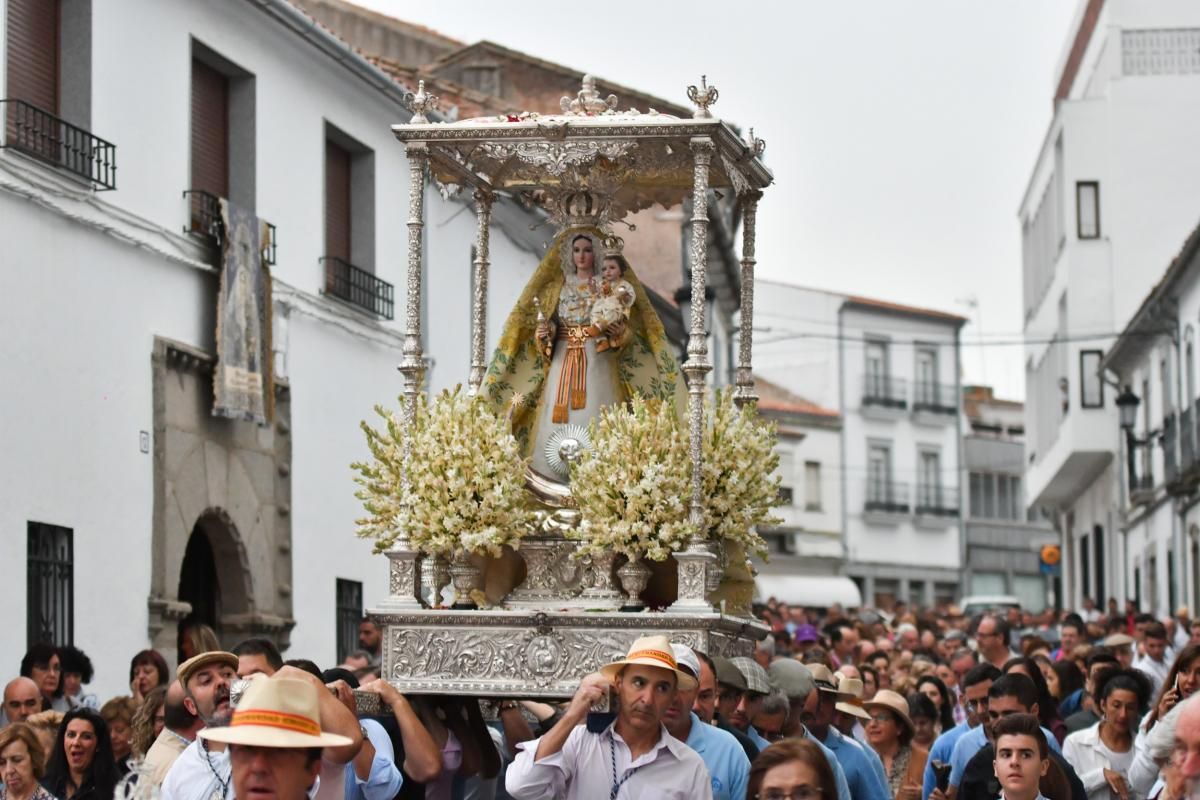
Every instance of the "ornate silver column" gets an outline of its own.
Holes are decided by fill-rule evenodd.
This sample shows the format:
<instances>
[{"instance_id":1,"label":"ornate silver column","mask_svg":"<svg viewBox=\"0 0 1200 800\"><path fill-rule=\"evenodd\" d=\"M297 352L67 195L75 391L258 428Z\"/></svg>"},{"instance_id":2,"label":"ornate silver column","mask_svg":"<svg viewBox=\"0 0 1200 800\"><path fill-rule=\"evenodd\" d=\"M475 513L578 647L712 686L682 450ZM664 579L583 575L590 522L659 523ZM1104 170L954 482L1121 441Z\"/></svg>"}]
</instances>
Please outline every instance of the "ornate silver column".
<instances>
[{"instance_id":1,"label":"ornate silver column","mask_svg":"<svg viewBox=\"0 0 1200 800\"><path fill-rule=\"evenodd\" d=\"M762 193L754 190L742 194L743 208L743 241L740 268L741 273L739 353L739 361L736 375L734 400L739 407L758 399L754 386L752 363L753 316L756 224L757 205Z\"/></svg>"},{"instance_id":2,"label":"ornate silver column","mask_svg":"<svg viewBox=\"0 0 1200 800\"><path fill-rule=\"evenodd\" d=\"M429 153L423 143L410 143L407 148L410 175L405 330L401 361L398 368L404 377L402 416L405 433L403 441L403 463L407 464L411 457L411 438L408 433L414 421L416 400L420 390L424 371L420 318L423 247L423 220L425 172ZM420 608L420 586L419 553L410 546L406 531L400 530L392 547L385 553L389 559L389 598L380 605L386 610ZM406 495L410 484L406 468L401 475L402 489Z\"/></svg>"},{"instance_id":3,"label":"ornate silver column","mask_svg":"<svg viewBox=\"0 0 1200 800\"><path fill-rule=\"evenodd\" d=\"M487 370L486 357L488 279L490 262L489 251L491 209L494 197L491 193L483 190L477 190L474 195L477 215L477 231L474 264L474 276L472 322L472 360L469 381L470 394L478 393Z\"/></svg>"},{"instance_id":4,"label":"ornate silver column","mask_svg":"<svg viewBox=\"0 0 1200 800\"><path fill-rule=\"evenodd\" d=\"M689 514L692 537L686 550L673 554L678 564L678 598L669 610L677 612L708 612L713 609L707 600L705 575L714 556L706 547L703 517L703 468L702 441L704 421L704 400L707 374L712 368L708 360L705 324L705 295L706 291L709 166L715 149L712 140L706 137L695 137L690 142L694 163L690 256L691 284L691 313L687 360L682 368L688 383L689 446L692 465L692 487Z\"/></svg>"}]
</instances>

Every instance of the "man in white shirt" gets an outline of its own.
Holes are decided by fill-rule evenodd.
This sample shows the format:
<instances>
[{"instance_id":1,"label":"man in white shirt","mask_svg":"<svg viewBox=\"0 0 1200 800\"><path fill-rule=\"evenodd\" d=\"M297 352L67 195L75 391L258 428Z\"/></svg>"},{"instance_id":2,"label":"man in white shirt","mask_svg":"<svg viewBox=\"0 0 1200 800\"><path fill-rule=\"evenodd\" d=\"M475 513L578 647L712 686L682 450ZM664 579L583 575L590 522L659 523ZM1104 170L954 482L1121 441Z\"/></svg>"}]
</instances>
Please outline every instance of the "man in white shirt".
<instances>
[{"instance_id":1,"label":"man in white shirt","mask_svg":"<svg viewBox=\"0 0 1200 800\"><path fill-rule=\"evenodd\" d=\"M199 654L179 665L176 676L184 692L183 706L186 710L200 719L202 727L227 725L231 715L230 688L236 677L239 656L223 651L212 651ZM231 795L229 756L222 744L209 750L198 738L185 747L168 770L161 789L161 800L223 800Z\"/></svg>"},{"instance_id":2,"label":"man in white shirt","mask_svg":"<svg viewBox=\"0 0 1200 800\"><path fill-rule=\"evenodd\" d=\"M1152 697L1157 698L1169 672L1173 659L1170 653L1167 632L1164 625L1158 621L1145 626L1142 647L1145 653L1135 661L1133 666L1147 676L1153 684Z\"/></svg>"},{"instance_id":3,"label":"man in white shirt","mask_svg":"<svg viewBox=\"0 0 1200 800\"><path fill-rule=\"evenodd\" d=\"M636 639L626 657L585 678L563 716L544 737L517 745L520 751L506 773L506 789L513 800L531 800L551 797L571 799L607 797L611 800L646 800L663 798L712 800L709 773L697 753L670 735L663 725L663 715L674 700L678 686L695 687L695 679L679 669L669 641L664 635ZM597 730L584 724L590 708L615 690L617 706L617 719Z\"/></svg>"}]
</instances>

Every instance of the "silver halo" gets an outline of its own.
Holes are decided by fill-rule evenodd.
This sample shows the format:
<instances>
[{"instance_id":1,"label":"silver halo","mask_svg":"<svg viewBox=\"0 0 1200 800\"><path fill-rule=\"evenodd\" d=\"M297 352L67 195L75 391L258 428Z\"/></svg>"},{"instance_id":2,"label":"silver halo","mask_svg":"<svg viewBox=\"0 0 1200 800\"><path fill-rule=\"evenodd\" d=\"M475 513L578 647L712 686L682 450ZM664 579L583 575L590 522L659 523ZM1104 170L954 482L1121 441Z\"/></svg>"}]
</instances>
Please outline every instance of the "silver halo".
<instances>
[{"instance_id":1,"label":"silver halo","mask_svg":"<svg viewBox=\"0 0 1200 800\"><path fill-rule=\"evenodd\" d=\"M544 446L544 452L547 463L557 476L565 481L569 479L570 464L577 460L584 452L591 449L591 442L587 428L576 424L565 424L555 429L549 436Z\"/></svg>"}]
</instances>

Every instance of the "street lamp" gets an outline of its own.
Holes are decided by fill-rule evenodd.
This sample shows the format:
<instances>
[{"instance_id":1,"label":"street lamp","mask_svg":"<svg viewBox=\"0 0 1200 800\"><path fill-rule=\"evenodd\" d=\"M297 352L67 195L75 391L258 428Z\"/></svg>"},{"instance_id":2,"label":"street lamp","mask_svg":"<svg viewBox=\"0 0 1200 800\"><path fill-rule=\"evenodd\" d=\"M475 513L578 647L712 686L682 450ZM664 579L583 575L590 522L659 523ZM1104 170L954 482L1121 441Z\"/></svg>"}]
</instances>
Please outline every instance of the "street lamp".
<instances>
[{"instance_id":1,"label":"street lamp","mask_svg":"<svg viewBox=\"0 0 1200 800\"><path fill-rule=\"evenodd\" d=\"M1136 415L1137 409L1140 404L1140 400L1132 391L1131 386L1127 385L1115 400L1119 413L1120 426L1126 433L1131 435L1136 423Z\"/></svg>"}]
</instances>

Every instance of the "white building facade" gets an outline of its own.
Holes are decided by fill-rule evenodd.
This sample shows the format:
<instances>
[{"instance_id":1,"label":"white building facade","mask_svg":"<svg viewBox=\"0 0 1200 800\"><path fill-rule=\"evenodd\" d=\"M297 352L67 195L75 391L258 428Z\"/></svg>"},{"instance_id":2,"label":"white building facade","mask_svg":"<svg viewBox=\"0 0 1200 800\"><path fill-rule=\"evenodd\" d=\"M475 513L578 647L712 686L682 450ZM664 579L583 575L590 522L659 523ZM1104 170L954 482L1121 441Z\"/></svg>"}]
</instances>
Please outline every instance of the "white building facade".
<instances>
[{"instance_id":1,"label":"white building facade","mask_svg":"<svg viewBox=\"0 0 1200 800\"><path fill-rule=\"evenodd\" d=\"M1200 455L1197 445L1197 413L1200 409L1197 385L1198 358L1196 340L1200 324L1200 231L1198 227L1106 355L1105 365L1129 391L1122 402L1138 399L1130 414L1135 424L1123 434L1117 468L1122 483L1120 517L1124 540L1123 576L1128 594L1142 610L1161 616L1172 615L1180 605L1200 609Z\"/></svg>"},{"instance_id":2,"label":"white building facade","mask_svg":"<svg viewBox=\"0 0 1200 800\"><path fill-rule=\"evenodd\" d=\"M1064 605L1077 608L1085 595L1099 604L1133 597L1119 512L1122 502L1120 447L1114 389L1100 368L1105 351L1128 321L1200 214L1194 187L1200 175L1200 155L1192 145L1200 131L1200 113L1194 104L1200 73L1195 54L1200 38L1200 7L1188 2L1139 3L1134 0L1083 0L1056 75L1055 109L1018 212L1023 238L1024 309L1026 346L1027 494L1030 504L1051 514L1064 542Z\"/></svg>"},{"instance_id":3,"label":"white building facade","mask_svg":"<svg viewBox=\"0 0 1200 800\"><path fill-rule=\"evenodd\" d=\"M0 331L6 344L0 395L0 463L7 478L0 486L0 587L11 621L0 632L0 650L15 658L39 637L73 642L92 656L101 698L124 692L130 656L152 645L174 662L179 623L190 618L212 623L228 646L247 635L265 635L326 667L345 646L355 614L387 596L387 562L353 534L360 510L349 464L366 456L359 420L373 418L373 404L394 405L399 392L408 212L408 163L388 127L411 116L401 105L403 88L284 1L6 1L0 10L0 86L6 87L4 145L0 152L0 222L8 287L0 303ZM196 188L227 197L275 226L272 339L277 386L274 424L262 427L210 416L217 275L213 243L196 224ZM426 199L425 342L431 390L466 381L470 355L471 260L477 222L470 205L427 191ZM490 343L539 255L524 212L497 204L491 242ZM73 131L85 156L109 159L104 142L115 145L115 173L18 139L17 119L33 119L33 132ZM27 50L54 46L57 91L41 98ZM24 31L48 7L55 13L48 42L30 42ZM225 191L194 183L215 151ZM353 292L334 278L354 274Z\"/></svg>"},{"instance_id":4,"label":"white building facade","mask_svg":"<svg viewBox=\"0 0 1200 800\"><path fill-rule=\"evenodd\" d=\"M961 492L962 434L959 363L959 334L965 319L953 314L770 282L761 281L755 314L764 329L756 341L756 370L770 381L820 406L837 409L841 419L839 478L844 573L857 582L864 604L887 608L900 601L925 606L951 602L959 595L964 553Z\"/></svg>"}]
</instances>

